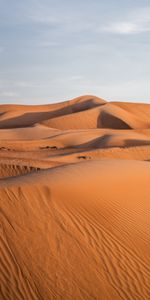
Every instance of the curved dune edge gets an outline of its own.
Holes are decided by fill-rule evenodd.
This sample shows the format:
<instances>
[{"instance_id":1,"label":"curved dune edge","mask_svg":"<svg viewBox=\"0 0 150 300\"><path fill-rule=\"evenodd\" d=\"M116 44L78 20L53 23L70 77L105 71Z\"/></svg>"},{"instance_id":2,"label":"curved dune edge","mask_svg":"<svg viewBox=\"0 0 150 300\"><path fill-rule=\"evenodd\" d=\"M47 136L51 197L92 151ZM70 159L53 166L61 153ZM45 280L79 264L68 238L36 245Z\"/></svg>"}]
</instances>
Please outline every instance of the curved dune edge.
<instances>
[{"instance_id":1,"label":"curved dune edge","mask_svg":"<svg viewBox=\"0 0 150 300\"><path fill-rule=\"evenodd\" d=\"M83 96L61 103L35 106L5 105L0 105L0 196L1 218L0 253L0 299L5 300L95 300L148 300L150 296L150 188L149 180L150 176L150 105L133 103L109 102L94 96Z\"/></svg>"}]
</instances>

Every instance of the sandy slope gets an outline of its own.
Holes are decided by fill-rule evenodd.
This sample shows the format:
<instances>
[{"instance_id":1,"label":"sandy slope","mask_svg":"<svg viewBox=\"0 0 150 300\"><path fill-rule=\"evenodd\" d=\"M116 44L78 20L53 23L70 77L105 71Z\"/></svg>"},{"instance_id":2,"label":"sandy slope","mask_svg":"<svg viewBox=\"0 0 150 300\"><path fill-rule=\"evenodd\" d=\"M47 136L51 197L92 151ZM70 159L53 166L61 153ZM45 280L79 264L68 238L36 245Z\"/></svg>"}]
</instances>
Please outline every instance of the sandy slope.
<instances>
[{"instance_id":1,"label":"sandy slope","mask_svg":"<svg viewBox=\"0 0 150 300\"><path fill-rule=\"evenodd\" d=\"M150 300L150 105L126 103L108 102L93 96L84 96L69 101L56 104L39 106L0 105L0 181L1 225L0 248L0 299L9 300L55 299L116 300Z\"/></svg>"}]
</instances>

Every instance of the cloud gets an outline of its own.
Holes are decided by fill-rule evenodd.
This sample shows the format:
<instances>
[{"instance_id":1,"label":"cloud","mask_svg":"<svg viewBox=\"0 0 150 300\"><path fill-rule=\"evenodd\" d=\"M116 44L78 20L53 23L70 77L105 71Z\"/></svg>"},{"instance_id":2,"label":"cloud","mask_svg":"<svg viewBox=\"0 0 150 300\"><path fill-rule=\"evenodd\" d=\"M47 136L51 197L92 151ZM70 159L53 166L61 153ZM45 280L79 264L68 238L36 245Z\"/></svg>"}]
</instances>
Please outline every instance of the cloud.
<instances>
[{"instance_id":1,"label":"cloud","mask_svg":"<svg viewBox=\"0 0 150 300\"><path fill-rule=\"evenodd\" d=\"M150 7L146 7L148 8L144 8L138 9L129 13L123 21L121 20L112 22L103 27L102 26L102 31L110 33L119 34L137 34L145 32L150 32Z\"/></svg>"},{"instance_id":2,"label":"cloud","mask_svg":"<svg viewBox=\"0 0 150 300\"><path fill-rule=\"evenodd\" d=\"M138 33L140 29L138 28L137 24L130 22L115 22L103 28L104 30L104 31L112 33L125 34L129 34Z\"/></svg>"}]
</instances>

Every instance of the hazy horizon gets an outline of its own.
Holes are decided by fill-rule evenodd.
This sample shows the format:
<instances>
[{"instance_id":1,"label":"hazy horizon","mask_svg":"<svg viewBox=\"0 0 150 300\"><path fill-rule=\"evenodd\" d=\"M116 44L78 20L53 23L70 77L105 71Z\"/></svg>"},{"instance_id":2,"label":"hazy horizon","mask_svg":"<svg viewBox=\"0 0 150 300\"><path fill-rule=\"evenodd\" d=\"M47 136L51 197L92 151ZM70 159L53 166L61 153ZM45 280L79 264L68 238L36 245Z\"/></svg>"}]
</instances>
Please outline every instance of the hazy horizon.
<instances>
[{"instance_id":1,"label":"hazy horizon","mask_svg":"<svg viewBox=\"0 0 150 300\"><path fill-rule=\"evenodd\" d=\"M95 95L110 101L125 101L146 103L150 103L150 91L149 87L150 79L150 2L145 0L119 1L106 0L105 3L97 0L89 1L81 0L81 1L39 0L15 0L11 2L7 0L0 0L0 62L1 66L0 73L0 104L6 103L27 104L38 104L65 101L83 95Z\"/></svg>"}]
</instances>

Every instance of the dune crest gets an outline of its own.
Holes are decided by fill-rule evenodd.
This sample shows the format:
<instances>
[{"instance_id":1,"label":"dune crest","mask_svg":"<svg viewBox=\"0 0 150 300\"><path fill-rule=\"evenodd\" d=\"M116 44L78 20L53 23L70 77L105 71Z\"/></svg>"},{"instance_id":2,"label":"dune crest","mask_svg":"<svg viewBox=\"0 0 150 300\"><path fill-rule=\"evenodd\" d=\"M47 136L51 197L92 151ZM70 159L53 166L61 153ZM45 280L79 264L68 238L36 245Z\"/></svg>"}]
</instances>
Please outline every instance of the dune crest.
<instances>
[{"instance_id":1,"label":"dune crest","mask_svg":"<svg viewBox=\"0 0 150 300\"><path fill-rule=\"evenodd\" d=\"M150 104L108 102L98 97L86 95L64 102L45 105L26 106L22 105L0 105L0 189L1 223L0 248L0 299L5 300L110 300L150 300L150 168Z\"/></svg>"}]
</instances>

